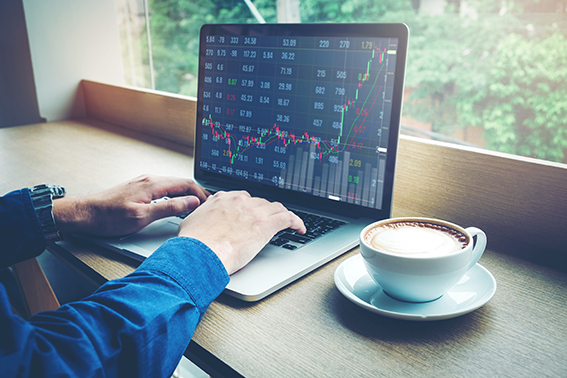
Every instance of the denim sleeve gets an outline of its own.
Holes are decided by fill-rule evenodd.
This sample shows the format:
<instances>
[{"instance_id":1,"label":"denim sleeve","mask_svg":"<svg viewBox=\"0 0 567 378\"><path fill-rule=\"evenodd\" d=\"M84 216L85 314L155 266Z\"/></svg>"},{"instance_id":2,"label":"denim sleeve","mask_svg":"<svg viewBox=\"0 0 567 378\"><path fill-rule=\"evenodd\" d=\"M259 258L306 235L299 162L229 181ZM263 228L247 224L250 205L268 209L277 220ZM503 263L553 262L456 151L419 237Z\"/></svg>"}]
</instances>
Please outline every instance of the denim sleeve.
<instances>
[{"instance_id":1,"label":"denim sleeve","mask_svg":"<svg viewBox=\"0 0 567 378\"><path fill-rule=\"evenodd\" d=\"M217 256L206 246L197 240L179 237L168 241L146 260L131 274L123 278L107 282L94 293L83 300L65 305L56 311L40 313L25 321L11 313L4 290L0 285L0 357L1 375L24 377L66 376L81 377L111 377L116 376L149 377L170 377L188 344L196 327L209 305L222 291L228 283L229 277Z\"/></svg>"},{"instance_id":2,"label":"denim sleeve","mask_svg":"<svg viewBox=\"0 0 567 378\"><path fill-rule=\"evenodd\" d=\"M34 209L28 188L11 192L0 198L0 270L15 263L37 256L43 252L46 246L45 239Z\"/></svg>"}]
</instances>

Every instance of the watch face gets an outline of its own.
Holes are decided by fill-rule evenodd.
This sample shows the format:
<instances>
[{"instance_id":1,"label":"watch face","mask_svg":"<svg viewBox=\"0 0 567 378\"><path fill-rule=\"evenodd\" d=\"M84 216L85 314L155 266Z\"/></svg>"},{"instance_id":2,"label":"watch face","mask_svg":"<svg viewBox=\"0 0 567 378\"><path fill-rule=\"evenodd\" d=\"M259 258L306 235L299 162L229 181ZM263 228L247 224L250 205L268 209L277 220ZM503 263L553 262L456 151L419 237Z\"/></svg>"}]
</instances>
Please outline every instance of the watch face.
<instances>
[{"instance_id":1,"label":"watch face","mask_svg":"<svg viewBox=\"0 0 567 378\"><path fill-rule=\"evenodd\" d=\"M42 185L37 185L31 188L30 189L30 193L34 194L37 196L47 193L51 195L53 199L64 197L66 193L66 191L63 187L59 185L45 184L40 184Z\"/></svg>"},{"instance_id":2,"label":"watch face","mask_svg":"<svg viewBox=\"0 0 567 378\"><path fill-rule=\"evenodd\" d=\"M47 186L50 190L53 198L60 198L65 196L66 192L64 188L58 185L47 185Z\"/></svg>"}]
</instances>

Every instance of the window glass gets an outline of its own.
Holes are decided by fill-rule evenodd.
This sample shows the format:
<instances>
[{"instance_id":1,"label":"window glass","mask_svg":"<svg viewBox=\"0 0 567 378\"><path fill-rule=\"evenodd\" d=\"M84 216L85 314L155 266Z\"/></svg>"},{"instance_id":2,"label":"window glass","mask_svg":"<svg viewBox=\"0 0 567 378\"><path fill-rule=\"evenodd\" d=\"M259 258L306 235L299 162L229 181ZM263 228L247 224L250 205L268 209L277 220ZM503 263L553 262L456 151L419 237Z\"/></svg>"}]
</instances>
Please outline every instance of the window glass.
<instances>
[{"instance_id":1,"label":"window glass","mask_svg":"<svg viewBox=\"0 0 567 378\"><path fill-rule=\"evenodd\" d=\"M126 78L128 84L192 96L196 95L198 36L200 26L205 23L310 22L405 22L410 28L410 38L402 128L402 133L438 140L484 147L503 152L567 163L567 0L312 0L146 0L116 0L120 22Z\"/></svg>"},{"instance_id":2,"label":"window glass","mask_svg":"<svg viewBox=\"0 0 567 378\"><path fill-rule=\"evenodd\" d=\"M152 70L150 70L149 58L148 39L145 6L144 0L116 0L117 16L120 36L125 83L132 86L146 88L153 88L152 81Z\"/></svg>"}]
</instances>

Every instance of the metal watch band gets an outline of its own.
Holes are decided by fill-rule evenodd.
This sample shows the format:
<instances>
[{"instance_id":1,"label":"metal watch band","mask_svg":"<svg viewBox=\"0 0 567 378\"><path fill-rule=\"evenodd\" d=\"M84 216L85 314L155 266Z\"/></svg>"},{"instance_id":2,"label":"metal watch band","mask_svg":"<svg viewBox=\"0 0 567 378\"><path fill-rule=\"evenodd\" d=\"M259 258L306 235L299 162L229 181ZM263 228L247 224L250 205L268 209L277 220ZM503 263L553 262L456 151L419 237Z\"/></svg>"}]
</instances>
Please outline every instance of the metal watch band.
<instances>
[{"instance_id":1,"label":"metal watch band","mask_svg":"<svg viewBox=\"0 0 567 378\"><path fill-rule=\"evenodd\" d=\"M62 239L54 219L52 209L53 204L52 199L63 197L66 193L64 188L58 185L50 185L42 184L29 189L32 202L46 241L57 241Z\"/></svg>"}]
</instances>

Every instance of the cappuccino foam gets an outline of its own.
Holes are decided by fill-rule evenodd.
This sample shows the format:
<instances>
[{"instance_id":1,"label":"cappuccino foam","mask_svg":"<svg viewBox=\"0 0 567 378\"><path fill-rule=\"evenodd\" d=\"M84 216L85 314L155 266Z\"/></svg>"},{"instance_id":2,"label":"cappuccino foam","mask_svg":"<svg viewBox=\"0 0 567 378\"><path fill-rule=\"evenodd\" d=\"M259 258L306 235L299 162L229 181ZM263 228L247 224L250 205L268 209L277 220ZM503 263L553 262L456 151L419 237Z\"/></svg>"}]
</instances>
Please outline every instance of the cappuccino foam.
<instances>
[{"instance_id":1,"label":"cappuccino foam","mask_svg":"<svg viewBox=\"0 0 567 378\"><path fill-rule=\"evenodd\" d=\"M365 237L365 241L378 250L389 253L410 256L440 256L456 252L466 247L468 240L467 236L461 232L449 227L433 223L414 221L402 221L398 222L387 223L373 228L369 230Z\"/></svg>"}]
</instances>

